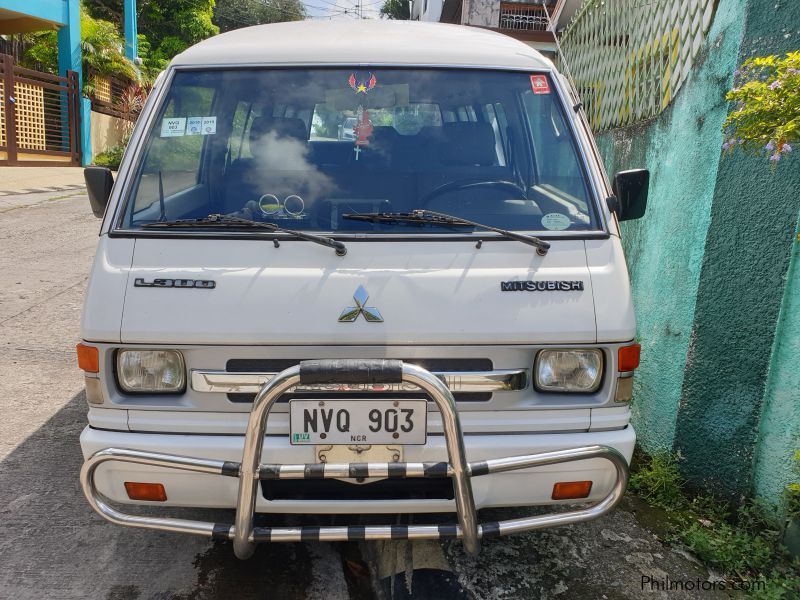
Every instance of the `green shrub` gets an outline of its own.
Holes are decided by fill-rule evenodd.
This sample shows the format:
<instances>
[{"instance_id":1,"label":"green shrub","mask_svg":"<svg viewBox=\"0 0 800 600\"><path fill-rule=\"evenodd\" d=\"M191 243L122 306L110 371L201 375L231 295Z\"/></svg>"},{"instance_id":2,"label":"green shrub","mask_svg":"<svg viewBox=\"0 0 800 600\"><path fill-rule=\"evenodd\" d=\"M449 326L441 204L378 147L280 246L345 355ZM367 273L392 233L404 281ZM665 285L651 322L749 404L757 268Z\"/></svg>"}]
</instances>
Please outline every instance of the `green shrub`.
<instances>
[{"instance_id":1,"label":"green shrub","mask_svg":"<svg viewBox=\"0 0 800 600\"><path fill-rule=\"evenodd\" d=\"M121 143L101 153L94 157L93 164L99 166L106 167L113 170L118 170L126 145L125 143Z\"/></svg>"},{"instance_id":2,"label":"green shrub","mask_svg":"<svg viewBox=\"0 0 800 600\"><path fill-rule=\"evenodd\" d=\"M668 527L667 541L682 545L707 565L723 572L728 579L736 582L746 589L749 584L750 595L765 600L784 600L800 598L800 562L792 561L787 551L780 543L781 534L779 525L761 503L754 501L745 502L737 507L710 495L702 494L691 496L687 494L677 458L666 454L651 456L640 456L630 478L629 490L651 505L664 509ZM800 498L800 490L795 497L791 487L787 493L790 504Z\"/></svg>"},{"instance_id":3,"label":"green shrub","mask_svg":"<svg viewBox=\"0 0 800 600\"><path fill-rule=\"evenodd\" d=\"M781 557L782 553L779 549L779 531L774 522L766 516L764 509L756 503L746 503L739 507L734 518L729 522L718 518L712 519L703 518L696 520L685 530L680 533L680 539L698 558L730 575L742 576L759 573L769 570L776 558Z\"/></svg>"},{"instance_id":4,"label":"green shrub","mask_svg":"<svg viewBox=\"0 0 800 600\"><path fill-rule=\"evenodd\" d=\"M786 512L787 518L800 522L800 482L796 481L788 484L785 492L786 502ZM800 449L794 452L795 469L799 475L800 473Z\"/></svg>"},{"instance_id":5,"label":"green shrub","mask_svg":"<svg viewBox=\"0 0 800 600\"><path fill-rule=\"evenodd\" d=\"M792 151L792 144L800 141L800 51L788 52L785 57L774 56L756 57L746 60L735 74L734 88L728 92L726 99L735 105L724 123L725 140L722 149L729 151L741 147L765 156L775 165L784 156Z\"/></svg>"},{"instance_id":6,"label":"green shrub","mask_svg":"<svg viewBox=\"0 0 800 600\"><path fill-rule=\"evenodd\" d=\"M682 490L683 480L680 474L676 460L668 454L660 454L652 456L644 456L640 458L640 467L631 474L629 485L629 489L652 505L667 509L674 509L682 506L687 502Z\"/></svg>"}]
</instances>

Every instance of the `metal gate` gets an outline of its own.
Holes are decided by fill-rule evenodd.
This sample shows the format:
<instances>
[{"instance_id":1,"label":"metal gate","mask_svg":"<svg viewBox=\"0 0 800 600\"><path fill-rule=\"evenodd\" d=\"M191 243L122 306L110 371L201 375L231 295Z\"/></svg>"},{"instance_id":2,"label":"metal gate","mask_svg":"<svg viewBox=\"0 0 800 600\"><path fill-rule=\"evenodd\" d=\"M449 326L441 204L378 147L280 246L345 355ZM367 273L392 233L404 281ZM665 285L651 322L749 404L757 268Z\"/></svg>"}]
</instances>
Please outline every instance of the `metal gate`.
<instances>
[{"instance_id":1,"label":"metal gate","mask_svg":"<svg viewBox=\"0 0 800 600\"><path fill-rule=\"evenodd\" d=\"M13 56L0 53L0 165L32 166L50 164L80 166L79 110L80 94L78 74L72 71L67 71L67 78L24 68L14 64Z\"/></svg>"}]
</instances>

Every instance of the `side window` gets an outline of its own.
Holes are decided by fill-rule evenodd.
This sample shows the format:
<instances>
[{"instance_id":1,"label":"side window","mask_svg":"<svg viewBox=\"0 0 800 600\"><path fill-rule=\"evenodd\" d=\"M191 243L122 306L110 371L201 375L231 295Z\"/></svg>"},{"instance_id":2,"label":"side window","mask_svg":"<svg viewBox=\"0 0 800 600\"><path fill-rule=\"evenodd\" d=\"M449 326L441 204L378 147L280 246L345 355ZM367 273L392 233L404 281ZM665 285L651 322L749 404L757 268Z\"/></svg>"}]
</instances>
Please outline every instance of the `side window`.
<instances>
[{"instance_id":1,"label":"side window","mask_svg":"<svg viewBox=\"0 0 800 600\"><path fill-rule=\"evenodd\" d=\"M368 116L373 127L393 128L399 135L410 136L418 134L423 127L442 126L443 116L437 104L423 103L412 103L403 105L385 108L374 108L368 110ZM312 116L311 141L354 141L356 137L356 127L359 121L359 114L353 110L340 111L331 109L325 104L316 104Z\"/></svg>"},{"instance_id":2,"label":"side window","mask_svg":"<svg viewBox=\"0 0 800 600\"><path fill-rule=\"evenodd\" d=\"M522 99L534 149L534 153L539 180L539 185L548 185L560 191L568 201L574 203L582 213L588 213L589 209L586 201L587 193L584 179L579 167L580 161L572 136L568 134L567 124L558 103L550 94L534 94L530 89L522 94Z\"/></svg>"},{"instance_id":3,"label":"side window","mask_svg":"<svg viewBox=\"0 0 800 600\"><path fill-rule=\"evenodd\" d=\"M343 111L334 109L323 103L318 103L315 106L311 119L311 141L319 142L334 141L353 141L355 137L354 129L357 122L357 118L354 111Z\"/></svg>"},{"instance_id":4,"label":"side window","mask_svg":"<svg viewBox=\"0 0 800 600\"><path fill-rule=\"evenodd\" d=\"M197 185L204 143L208 135L216 135L216 119L211 113L215 89L198 86L180 86L173 89L158 123L159 134L153 137L142 168L133 205L134 213L149 207L159 199L162 188L165 199Z\"/></svg>"},{"instance_id":5,"label":"side window","mask_svg":"<svg viewBox=\"0 0 800 600\"><path fill-rule=\"evenodd\" d=\"M483 119L491 125L495 136L495 147L499 166L506 166L506 152L505 129L500 125L498 117L493 104L486 104L483 108Z\"/></svg>"},{"instance_id":6,"label":"side window","mask_svg":"<svg viewBox=\"0 0 800 600\"><path fill-rule=\"evenodd\" d=\"M231 134L228 143L228 163L244 158L249 158L251 155L247 136L250 125L252 119L253 107L252 103L240 101L236 107L231 128Z\"/></svg>"}]
</instances>

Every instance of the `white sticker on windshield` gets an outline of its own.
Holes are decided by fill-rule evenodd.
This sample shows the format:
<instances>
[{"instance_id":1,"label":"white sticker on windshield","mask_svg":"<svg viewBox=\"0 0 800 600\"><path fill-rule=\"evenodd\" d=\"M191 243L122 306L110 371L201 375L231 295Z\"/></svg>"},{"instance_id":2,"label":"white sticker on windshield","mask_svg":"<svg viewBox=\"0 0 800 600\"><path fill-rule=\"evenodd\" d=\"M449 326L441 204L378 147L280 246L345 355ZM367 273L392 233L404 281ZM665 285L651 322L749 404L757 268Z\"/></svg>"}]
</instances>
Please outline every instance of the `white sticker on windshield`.
<instances>
[{"instance_id":1,"label":"white sticker on windshield","mask_svg":"<svg viewBox=\"0 0 800 600\"><path fill-rule=\"evenodd\" d=\"M541 222L543 227L549 230L564 230L570 227L571 222L568 216L559 213L552 212L547 214L542 217Z\"/></svg>"},{"instance_id":2,"label":"white sticker on windshield","mask_svg":"<svg viewBox=\"0 0 800 600\"><path fill-rule=\"evenodd\" d=\"M216 116L202 117L202 135L211 135L216 133Z\"/></svg>"},{"instance_id":3,"label":"white sticker on windshield","mask_svg":"<svg viewBox=\"0 0 800 600\"><path fill-rule=\"evenodd\" d=\"M162 122L160 137L179 137L184 135L186 126L186 118L164 118Z\"/></svg>"},{"instance_id":4,"label":"white sticker on windshield","mask_svg":"<svg viewBox=\"0 0 800 600\"><path fill-rule=\"evenodd\" d=\"M202 131L202 125L203 117L190 117L187 119L186 134L187 136L196 135L201 135Z\"/></svg>"}]
</instances>

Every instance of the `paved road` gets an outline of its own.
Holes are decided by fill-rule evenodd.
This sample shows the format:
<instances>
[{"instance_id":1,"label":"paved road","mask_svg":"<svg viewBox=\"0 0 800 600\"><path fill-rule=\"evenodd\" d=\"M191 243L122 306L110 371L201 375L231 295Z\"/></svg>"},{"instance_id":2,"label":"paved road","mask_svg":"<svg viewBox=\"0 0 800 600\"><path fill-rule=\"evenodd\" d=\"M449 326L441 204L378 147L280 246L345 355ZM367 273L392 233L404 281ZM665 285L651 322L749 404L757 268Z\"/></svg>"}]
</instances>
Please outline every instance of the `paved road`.
<instances>
[{"instance_id":1,"label":"paved road","mask_svg":"<svg viewBox=\"0 0 800 600\"><path fill-rule=\"evenodd\" d=\"M464 556L458 544L366 544L359 548L346 545L306 544L261 546L252 562L236 562L229 546L202 539L118 528L103 521L89 510L78 487L77 474L81 461L78 436L86 420L81 377L74 360L82 298L96 242L98 221L91 216L85 194L70 191L5 196L0 212L0 598L146 600L197 600L227 598L371 598L370 577L384 596L406 597L409 584L415 598L654 598L692 598L692 594L641 591L641 577L682 579L708 576L695 564L662 546L635 518L632 510L620 510L603 521L489 542L477 561Z\"/></svg>"}]
</instances>

